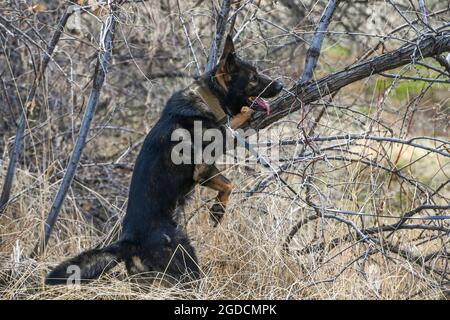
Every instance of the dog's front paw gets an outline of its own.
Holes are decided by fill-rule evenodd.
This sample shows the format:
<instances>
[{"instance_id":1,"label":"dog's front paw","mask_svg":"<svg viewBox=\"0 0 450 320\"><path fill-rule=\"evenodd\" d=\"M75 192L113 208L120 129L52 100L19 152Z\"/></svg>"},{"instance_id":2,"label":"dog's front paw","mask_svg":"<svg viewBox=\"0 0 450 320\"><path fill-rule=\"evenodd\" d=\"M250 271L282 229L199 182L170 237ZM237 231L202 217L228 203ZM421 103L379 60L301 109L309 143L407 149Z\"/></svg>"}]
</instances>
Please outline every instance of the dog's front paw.
<instances>
[{"instance_id":1,"label":"dog's front paw","mask_svg":"<svg viewBox=\"0 0 450 320\"><path fill-rule=\"evenodd\" d=\"M240 114L245 117L245 118L250 119L251 116L254 112L254 110L247 106L243 106L240 111Z\"/></svg>"},{"instance_id":2,"label":"dog's front paw","mask_svg":"<svg viewBox=\"0 0 450 320\"><path fill-rule=\"evenodd\" d=\"M221 204L217 203L213 205L210 210L210 216L214 223L214 227L216 227L221 221L222 220L225 213L225 209Z\"/></svg>"},{"instance_id":3,"label":"dog's front paw","mask_svg":"<svg viewBox=\"0 0 450 320\"><path fill-rule=\"evenodd\" d=\"M233 117L231 121L231 127L232 129L236 129L240 127L244 124L249 121L251 117L254 112L254 110L249 107L245 106L243 106L238 114Z\"/></svg>"}]
</instances>

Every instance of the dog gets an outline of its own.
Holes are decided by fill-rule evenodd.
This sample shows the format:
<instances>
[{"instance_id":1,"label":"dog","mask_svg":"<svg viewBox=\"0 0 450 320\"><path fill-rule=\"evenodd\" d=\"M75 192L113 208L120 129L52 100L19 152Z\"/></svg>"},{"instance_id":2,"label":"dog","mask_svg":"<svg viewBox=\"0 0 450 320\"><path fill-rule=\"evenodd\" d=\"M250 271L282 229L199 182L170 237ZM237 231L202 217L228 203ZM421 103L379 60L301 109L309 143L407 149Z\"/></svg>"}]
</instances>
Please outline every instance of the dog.
<instances>
[{"instance_id":1,"label":"dog","mask_svg":"<svg viewBox=\"0 0 450 320\"><path fill-rule=\"evenodd\" d=\"M213 70L196 79L190 86L173 94L167 103L158 121L146 137L135 164L130 186L127 210L122 225L122 233L119 240L106 247L92 249L62 263L53 269L47 276L45 282L50 285L65 284L72 275L74 265L79 271L80 282L95 279L121 262L125 262L128 274L162 273L177 281L200 278L200 272L195 251L186 234L177 222L176 209L184 203L186 195L198 184L217 191L216 203L211 208L211 217L219 223L224 214L232 188L231 182L221 174L214 164L194 163L175 164L171 158L171 151L177 142L171 140L171 134L177 129L184 129L193 134L195 121L201 121L203 129L213 128L224 132L227 119L232 119L229 123L232 129L238 128L249 120L256 107L270 113L270 106L264 98L270 98L279 94L283 87L282 83L259 73L254 66L236 55L232 38L228 36L219 62Z\"/></svg>"}]
</instances>

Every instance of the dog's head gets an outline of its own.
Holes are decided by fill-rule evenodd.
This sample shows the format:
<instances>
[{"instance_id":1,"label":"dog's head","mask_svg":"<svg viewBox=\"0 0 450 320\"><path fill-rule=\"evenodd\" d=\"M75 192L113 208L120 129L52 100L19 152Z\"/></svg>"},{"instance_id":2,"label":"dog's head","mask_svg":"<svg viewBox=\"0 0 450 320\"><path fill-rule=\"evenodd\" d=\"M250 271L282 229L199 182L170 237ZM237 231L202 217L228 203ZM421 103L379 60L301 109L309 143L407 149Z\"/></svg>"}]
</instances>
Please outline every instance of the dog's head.
<instances>
[{"instance_id":1,"label":"dog's head","mask_svg":"<svg viewBox=\"0 0 450 320\"><path fill-rule=\"evenodd\" d=\"M232 115L238 114L243 106L261 109L269 114L271 109L269 103L263 98L270 98L275 96L281 91L283 87L282 83L260 73L257 70L252 64L241 59L236 55L232 38L228 35L224 48L224 50L219 62L213 72L213 78L218 86L223 92L224 96L223 103L226 111Z\"/></svg>"}]
</instances>

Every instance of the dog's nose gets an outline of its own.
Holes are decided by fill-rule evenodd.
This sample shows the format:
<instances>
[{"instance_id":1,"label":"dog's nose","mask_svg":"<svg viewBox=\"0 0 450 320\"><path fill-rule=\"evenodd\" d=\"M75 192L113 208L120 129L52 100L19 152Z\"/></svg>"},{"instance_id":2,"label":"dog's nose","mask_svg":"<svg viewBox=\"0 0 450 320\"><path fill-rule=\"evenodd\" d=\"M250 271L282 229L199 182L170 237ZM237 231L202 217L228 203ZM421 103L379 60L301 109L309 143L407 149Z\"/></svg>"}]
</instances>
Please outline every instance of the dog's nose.
<instances>
[{"instance_id":1,"label":"dog's nose","mask_svg":"<svg viewBox=\"0 0 450 320\"><path fill-rule=\"evenodd\" d=\"M283 88L283 84L279 81L275 81L273 84L274 88L275 91L280 92Z\"/></svg>"}]
</instances>

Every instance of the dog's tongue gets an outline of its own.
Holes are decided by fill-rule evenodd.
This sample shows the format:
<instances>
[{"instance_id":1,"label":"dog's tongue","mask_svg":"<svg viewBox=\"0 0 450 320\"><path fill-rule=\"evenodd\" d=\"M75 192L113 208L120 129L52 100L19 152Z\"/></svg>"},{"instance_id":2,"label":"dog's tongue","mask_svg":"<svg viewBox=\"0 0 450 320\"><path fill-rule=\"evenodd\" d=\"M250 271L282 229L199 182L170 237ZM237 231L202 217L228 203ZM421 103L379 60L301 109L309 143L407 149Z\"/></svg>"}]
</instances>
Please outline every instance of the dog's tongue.
<instances>
[{"instance_id":1,"label":"dog's tongue","mask_svg":"<svg viewBox=\"0 0 450 320\"><path fill-rule=\"evenodd\" d=\"M258 97L254 100L254 103L258 105L262 110L266 111L267 115L269 115L271 111L270 105L269 104L265 99Z\"/></svg>"}]
</instances>

